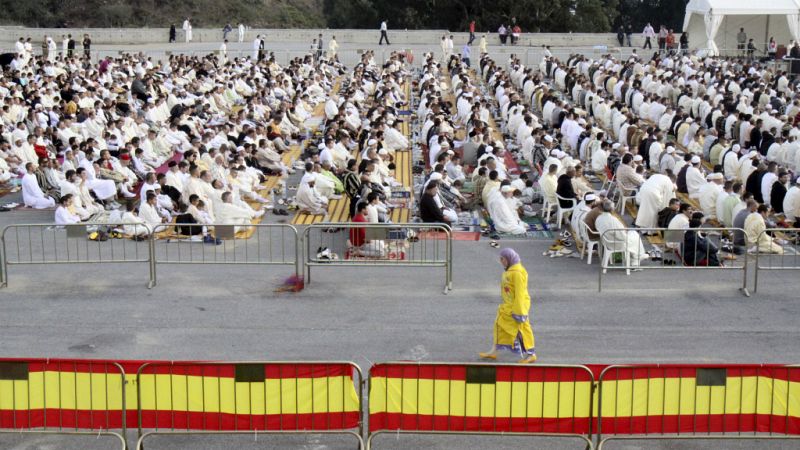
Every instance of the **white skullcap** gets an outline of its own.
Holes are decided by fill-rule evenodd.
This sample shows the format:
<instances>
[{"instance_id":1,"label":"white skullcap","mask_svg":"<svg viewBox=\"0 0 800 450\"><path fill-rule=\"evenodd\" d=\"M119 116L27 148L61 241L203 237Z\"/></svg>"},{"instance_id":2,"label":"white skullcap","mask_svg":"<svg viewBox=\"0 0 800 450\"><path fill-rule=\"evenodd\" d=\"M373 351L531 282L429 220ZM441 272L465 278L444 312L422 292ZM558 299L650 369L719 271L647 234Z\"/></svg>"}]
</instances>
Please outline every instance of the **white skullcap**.
<instances>
[{"instance_id":1,"label":"white skullcap","mask_svg":"<svg viewBox=\"0 0 800 450\"><path fill-rule=\"evenodd\" d=\"M368 146L373 146L377 145L377 140L375 139L369 139L367 143Z\"/></svg>"},{"instance_id":2,"label":"white skullcap","mask_svg":"<svg viewBox=\"0 0 800 450\"><path fill-rule=\"evenodd\" d=\"M752 150L746 155L751 158L756 157L758 156L758 152L754 150Z\"/></svg>"},{"instance_id":3,"label":"white skullcap","mask_svg":"<svg viewBox=\"0 0 800 450\"><path fill-rule=\"evenodd\" d=\"M506 186L502 186L501 191L502 192L504 193L509 192L513 192L514 188L513 187L509 185L504 185Z\"/></svg>"},{"instance_id":4,"label":"white skullcap","mask_svg":"<svg viewBox=\"0 0 800 450\"><path fill-rule=\"evenodd\" d=\"M388 154L388 150L387 152L386 148L381 148L378 152L377 151L378 155L384 155Z\"/></svg>"},{"instance_id":5,"label":"white skullcap","mask_svg":"<svg viewBox=\"0 0 800 450\"><path fill-rule=\"evenodd\" d=\"M315 182L316 178L315 174L310 172L306 172L303 176L301 180L301 184L306 183L304 184Z\"/></svg>"},{"instance_id":6,"label":"white skullcap","mask_svg":"<svg viewBox=\"0 0 800 450\"><path fill-rule=\"evenodd\" d=\"M618 149L622 146L621 145L620 143L615 143L613 144L612 145L612 149Z\"/></svg>"},{"instance_id":7,"label":"white skullcap","mask_svg":"<svg viewBox=\"0 0 800 450\"><path fill-rule=\"evenodd\" d=\"M701 161L700 157L695 155L695 156L692 157L691 162L693 164L700 164L701 162Z\"/></svg>"},{"instance_id":8,"label":"white skullcap","mask_svg":"<svg viewBox=\"0 0 800 450\"><path fill-rule=\"evenodd\" d=\"M446 153L452 156L452 155L456 155L455 154L452 150L447 150L447 152Z\"/></svg>"},{"instance_id":9,"label":"white skullcap","mask_svg":"<svg viewBox=\"0 0 800 450\"><path fill-rule=\"evenodd\" d=\"M693 123L693 119L691 118L687 118L685 122L688 123Z\"/></svg>"},{"instance_id":10,"label":"white skullcap","mask_svg":"<svg viewBox=\"0 0 800 450\"><path fill-rule=\"evenodd\" d=\"M666 149L666 153L669 154L671 154L675 153L675 148L672 146L668 146Z\"/></svg>"},{"instance_id":11,"label":"white skullcap","mask_svg":"<svg viewBox=\"0 0 800 450\"><path fill-rule=\"evenodd\" d=\"M713 180L723 180L724 178L724 176L720 173L712 173L710 179Z\"/></svg>"},{"instance_id":12,"label":"white skullcap","mask_svg":"<svg viewBox=\"0 0 800 450\"><path fill-rule=\"evenodd\" d=\"M642 156L637 154L633 157L633 161L638 162L643 161L643 157Z\"/></svg>"},{"instance_id":13,"label":"white skullcap","mask_svg":"<svg viewBox=\"0 0 800 450\"><path fill-rule=\"evenodd\" d=\"M553 138L549 135L545 135L544 138L544 140L551 143L553 142Z\"/></svg>"},{"instance_id":14,"label":"white skullcap","mask_svg":"<svg viewBox=\"0 0 800 450\"><path fill-rule=\"evenodd\" d=\"M732 152L733 151L737 153L740 152L741 148L742 147L738 144L734 144L732 148Z\"/></svg>"},{"instance_id":15,"label":"white skullcap","mask_svg":"<svg viewBox=\"0 0 800 450\"><path fill-rule=\"evenodd\" d=\"M553 156L557 156L559 152L559 150L554 148L554 149L551 150L550 155Z\"/></svg>"},{"instance_id":16,"label":"white skullcap","mask_svg":"<svg viewBox=\"0 0 800 450\"><path fill-rule=\"evenodd\" d=\"M430 178L429 179L434 181L439 180L440 180L444 177L443 176L441 173L437 172L433 172L430 176Z\"/></svg>"},{"instance_id":17,"label":"white skullcap","mask_svg":"<svg viewBox=\"0 0 800 450\"><path fill-rule=\"evenodd\" d=\"M591 193L587 193L584 198L585 202L592 202L596 200L597 198L595 194Z\"/></svg>"}]
</instances>

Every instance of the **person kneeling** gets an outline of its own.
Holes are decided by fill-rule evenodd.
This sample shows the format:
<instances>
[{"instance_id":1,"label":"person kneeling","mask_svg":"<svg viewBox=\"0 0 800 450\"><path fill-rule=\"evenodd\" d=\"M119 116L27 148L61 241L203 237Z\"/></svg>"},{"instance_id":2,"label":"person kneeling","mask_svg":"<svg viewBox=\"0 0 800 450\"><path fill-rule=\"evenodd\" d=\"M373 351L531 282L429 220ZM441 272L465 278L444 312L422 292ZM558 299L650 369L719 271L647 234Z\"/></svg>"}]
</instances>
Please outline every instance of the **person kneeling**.
<instances>
[{"instance_id":1,"label":"person kneeling","mask_svg":"<svg viewBox=\"0 0 800 450\"><path fill-rule=\"evenodd\" d=\"M381 240L368 240L366 237L366 228L354 227L350 229L349 244L356 256L361 256L383 258L386 253L386 249L385 242ZM356 213L352 220L355 223L367 223L366 213L368 204L362 201L357 204L356 209Z\"/></svg>"}]
</instances>

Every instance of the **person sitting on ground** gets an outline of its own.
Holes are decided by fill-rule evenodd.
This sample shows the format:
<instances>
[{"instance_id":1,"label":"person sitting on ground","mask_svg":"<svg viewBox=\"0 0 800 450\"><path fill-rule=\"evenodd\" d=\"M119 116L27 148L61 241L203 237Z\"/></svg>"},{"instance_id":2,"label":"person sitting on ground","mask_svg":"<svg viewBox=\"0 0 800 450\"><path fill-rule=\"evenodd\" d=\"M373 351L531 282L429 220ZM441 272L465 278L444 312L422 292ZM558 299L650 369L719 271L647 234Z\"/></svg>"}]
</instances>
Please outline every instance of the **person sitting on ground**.
<instances>
[{"instance_id":1,"label":"person sitting on ground","mask_svg":"<svg viewBox=\"0 0 800 450\"><path fill-rule=\"evenodd\" d=\"M59 199L59 205L55 211L55 221L56 225L66 225L80 223L81 219L72 209L73 194L66 194Z\"/></svg>"},{"instance_id":2,"label":"person sitting on ground","mask_svg":"<svg viewBox=\"0 0 800 450\"><path fill-rule=\"evenodd\" d=\"M370 240L366 238L366 229L362 227L354 227L350 228L348 246L352 248L356 254L356 256L377 257L379 258L384 256L386 252L385 242L382 240ZM351 221L354 223L367 223L368 221L366 217L368 204L365 202L359 202L356 207L356 213Z\"/></svg>"},{"instance_id":3,"label":"person sitting on ground","mask_svg":"<svg viewBox=\"0 0 800 450\"><path fill-rule=\"evenodd\" d=\"M714 244L709 241L699 229L703 222L704 217L702 211L693 213L688 225L688 230L684 233L683 248L683 261L685 266L710 266L717 267L721 265L718 256L718 249Z\"/></svg>"},{"instance_id":4,"label":"person sitting on ground","mask_svg":"<svg viewBox=\"0 0 800 450\"><path fill-rule=\"evenodd\" d=\"M315 188L315 184L317 175L312 172L307 172L303 177L299 186L295 197L295 201L300 212L305 212L314 215L326 215L328 207L328 200L319 193Z\"/></svg>"},{"instance_id":5,"label":"person sitting on ground","mask_svg":"<svg viewBox=\"0 0 800 450\"><path fill-rule=\"evenodd\" d=\"M766 231L766 220L769 214L770 209L766 204L760 204L755 212L751 213L747 216L744 225L744 229L747 240L747 244L751 247L748 250L749 253L765 253L782 255L784 251L783 247L774 241L772 237Z\"/></svg>"},{"instance_id":6,"label":"person sitting on ground","mask_svg":"<svg viewBox=\"0 0 800 450\"><path fill-rule=\"evenodd\" d=\"M500 189L493 191L489 198L487 209L497 231L514 235L524 235L527 231L528 227L526 223L521 220L514 205L515 201L513 197L515 190L506 180Z\"/></svg>"},{"instance_id":7,"label":"person sitting on ground","mask_svg":"<svg viewBox=\"0 0 800 450\"><path fill-rule=\"evenodd\" d=\"M451 223L450 219L444 215L438 199L438 181L432 180L427 184L424 192L420 200L420 217L424 223Z\"/></svg>"}]
</instances>

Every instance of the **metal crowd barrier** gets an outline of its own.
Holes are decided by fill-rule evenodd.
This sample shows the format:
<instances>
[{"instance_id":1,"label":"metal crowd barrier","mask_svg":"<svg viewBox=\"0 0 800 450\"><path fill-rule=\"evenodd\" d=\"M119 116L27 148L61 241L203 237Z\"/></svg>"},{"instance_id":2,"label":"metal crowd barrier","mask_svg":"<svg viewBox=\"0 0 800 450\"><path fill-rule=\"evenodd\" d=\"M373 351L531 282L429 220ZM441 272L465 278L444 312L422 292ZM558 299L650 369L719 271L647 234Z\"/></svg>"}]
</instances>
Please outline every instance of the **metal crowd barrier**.
<instances>
[{"instance_id":1,"label":"metal crowd barrier","mask_svg":"<svg viewBox=\"0 0 800 450\"><path fill-rule=\"evenodd\" d=\"M361 369L352 362L312 362L180 362L146 363L139 368L136 378L139 438L136 449L143 449L145 440L156 435L169 436L218 434L222 435L337 434L353 436L357 441L359 449L363 448L362 430L363 422L361 403L363 382Z\"/></svg>"},{"instance_id":2,"label":"metal crowd barrier","mask_svg":"<svg viewBox=\"0 0 800 450\"><path fill-rule=\"evenodd\" d=\"M748 267L748 259L745 248L735 246L736 233L744 234L744 230L733 228L712 228L702 227L694 229L636 228L606 230L601 235L599 250L601 261L598 282L598 291L602 291L603 277L608 269L616 269L625 270L629 275L631 271L658 270L721 270L742 272L742 284L740 291L746 296L750 296L747 285ZM645 263L646 259L642 259L645 252L644 241L649 233L654 233L658 240L656 245L663 251L660 260L652 261ZM742 254L735 255L733 260L726 259L718 253L723 246L720 240L723 235L730 239L730 249ZM700 233L704 238L693 240L691 250L685 246L686 233ZM622 262L614 264L613 259L616 254ZM723 252L728 256L734 253Z\"/></svg>"},{"instance_id":3,"label":"metal crowd barrier","mask_svg":"<svg viewBox=\"0 0 800 450\"><path fill-rule=\"evenodd\" d=\"M203 225L193 224L164 224L155 227L153 235L153 284L155 284L156 266L160 264L214 264L237 265L289 265L295 267L295 274L299 276L302 272L301 267L300 246L297 229L291 225L260 223L249 225L218 225L208 226L208 235L220 241L219 245L213 242L209 244L203 241ZM180 234L181 232L196 233L192 236Z\"/></svg>"},{"instance_id":4,"label":"metal crowd barrier","mask_svg":"<svg viewBox=\"0 0 800 450\"><path fill-rule=\"evenodd\" d=\"M597 423L598 450L611 440L674 440L697 439L705 440L736 439L798 439L800 432L800 390L795 386L800 378L800 366L768 365L613 365L605 368L598 378Z\"/></svg>"},{"instance_id":5,"label":"metal crowd barrier","mask_svg":"<svg viewBox=\"0 0 800 450\"><path fill-rule=\"evenodd\" d=\"M287 224L217 225L207 227L212 242L206 244L203 240L205 226L196 224L163 224L152 228L144 224L122 224L91 223L60 226L41 224L7 225L0 233L0 287L6 287L8 282L8 266L17 265L132 263L147 263L149 270L148 289L157 284L157 264L224 264L247 265L283 265L294 266L295 274L300 276L302 260L300 256L301 246L296 228ZM105 234L106 240L90 239L93 233ZM179 230L189 230L194 236L179 234ZM219 245L213 242L213 238L219 239ZM117 234L114 229L121 229L121 233Z\"/></svg>"},{"instance_id":6,"label":"metal crowd barrier","mask_svg":"<svg viewBox=\"0 0 800 450\"><path fill-rule=\"evenodd\" d=\"M0 287L6 287L8 282L8 266L14 265L85 264L130 263L148 263L150 271L149 288L156 282L150 241L151 229L146 224L92 223L61 226L49 224L26 224L8 225L0 233L0 247L2 247L2 260L0 264ZM91 233L95 233L101 230L108 236L106 241L88 239ZM116 239L112 237L112 229L122 229L124 239ZM131 239L138 235L138 240Z\"/></svg>"},{"instance_id":7,"label":"metal crowd barrier","mask_svg":"<svg viewBox=\"0 0 800 450\"><path fill-rule=\"evenodd\" d=\"M789 229L783 228L776 228L772 229L768 229L760 233L756 243L748 243L748 247L755 247L755 268L754 293L757 292L759 280L759 274L762 270L773 271L800 270L800 229L794 228Z\"/></svg>"},{"instance_id":8,"label":"metal crowd barrier","mask_svg":"<svg viewBox=\"0 0 800 450\"><path fill-rule=\"evenodd\" d=\"M579 439L585 448L591 449L594 376L587 367L578 365L530 365L393 362L373 365L370 370L368 450L372 447L373 439L380 434L471 435L493 436L524 436Z\"/></svg>"},{"instance_id":9,"label":"metal crowd barrier","mask_svg":"<svg viewBox=\"0 0 800 450\"><path fill-rule=\"evenodd\" d=\"M84 436L94 439L105 436L118 440L122 449L126 448L126 427L125 374L121 365L113 362L46 359L0 359L0 434L18 434ZM111 431L116 428L120 433Z\"/></svg>"},{"instance_id":10,"label":"metal crowd barrier","mask_svg":"<svg viewBox=\"0 0 800 450\"><path fill-rule=\"evenodd\" d=\"M311 270L312 266L389 267L445 267L445 279L444 290L445 294L452 289L452 230L447 224L419 224L322 223L307 226L302 235L305 247L306 284L311 282ZM363 232L366 243L357 248L352 245L351 235Z\"/></svg>"}]
</instances>

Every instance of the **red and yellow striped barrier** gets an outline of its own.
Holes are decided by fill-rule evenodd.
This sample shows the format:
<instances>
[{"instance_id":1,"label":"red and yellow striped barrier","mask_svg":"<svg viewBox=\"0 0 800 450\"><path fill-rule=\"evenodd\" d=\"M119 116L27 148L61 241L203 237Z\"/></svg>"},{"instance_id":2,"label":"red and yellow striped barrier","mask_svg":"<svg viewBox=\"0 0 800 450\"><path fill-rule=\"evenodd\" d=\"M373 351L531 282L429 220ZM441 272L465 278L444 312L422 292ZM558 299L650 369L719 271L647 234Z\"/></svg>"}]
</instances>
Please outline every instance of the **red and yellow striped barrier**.
<instances>
[{"instance_id":1,"label":"red and yellow striped barrier","mask_svg":"<svg viewBox=\"0 0 800 450\"><path fill-rule=\"evenodd\" d=\"M361 377L359 368L351 363L193 363L147 363L139 369L137 376L138 405L140 417L140 428L180 430L237 431L270 430L274 431L301 430L338 430L359 428L361 421L361 404L354 380L354 372L358 377L357 382L360 390Z\"/></svg>"},{"instance_id":2,"label":"red and yellow striped barrier","mask_svg":"<svg viewBox=\"0 0 800 450\"><path fill-rule=\"evenodd\" d=\"M370 433L381 430L402 431L476 432L495 433L558 433L591 436L591 424L593 376L590 370L583 366L547 366L436 364L408 363L389 363L374 365L370 371Z\"/></svg>"},{"instance_id":3,"label":"red and yellow striped barrier","mask_svg":"<svg viewBox=\"0 0 800 450\"><path fill-rule=\"evenodd\" d=\"M636 435L669 434L678 435L760 433L787 435L800 435L800 367L772 365L637 365L633 366L610 366L604 369L599 378L598 401L594 413L598 420L598 435Z\"/></svg>"},{"instance_id":4,"label":"red and yellow striped barrier","mask_svg":"<svg viewBox=\"0 0 800 450\"><path fill-rule=\"evenodd\" d=\"M42 429L103 430L126 428L123 413L126 409L125 396L125 373L121 364L106 361L45 359L1 359L0 364L0 429L17 430L37 428Z\"/></svg>"}]
</instances>

